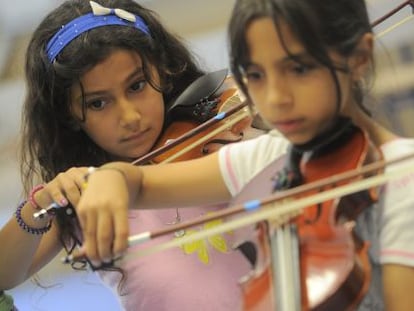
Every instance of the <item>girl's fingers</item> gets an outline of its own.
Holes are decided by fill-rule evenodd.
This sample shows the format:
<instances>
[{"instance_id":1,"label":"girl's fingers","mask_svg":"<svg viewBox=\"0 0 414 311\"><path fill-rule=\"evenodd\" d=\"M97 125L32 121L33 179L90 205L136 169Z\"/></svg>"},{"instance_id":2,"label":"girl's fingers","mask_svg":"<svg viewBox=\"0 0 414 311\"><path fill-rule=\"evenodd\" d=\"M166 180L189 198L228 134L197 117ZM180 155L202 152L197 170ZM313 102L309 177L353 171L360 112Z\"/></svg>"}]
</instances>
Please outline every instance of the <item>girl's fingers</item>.
<instances>
[{"instance_id":1,"label":"girl's fingers","mask_svg":"<svg viewBox=\"0 0 414 311\"><path fill-rule=\"evenodd\" d=\"M85 175L87 174L88 170L88 168L84 167L80 167L82 168L77 168L76 173L73 180L75 181L77 187L80 191L80 193L82 193L85 187Z\"/></svg>"},{"instance_id":2,"label":"girl's fingers","mask_svg":"<svg viewBox=\"0 0 414 311\"><path fill-rule=\"evenodd\" d=\"M80 217L81 227L84 233L84 242L81 248L76 250L68 257L63 261L68 263L79 260L83 258L88 258L92 264L94 268L99 268L101 265L113 263L114 260L119 259L128 247L128 223L123 220L128 215L122 216L122 210L116 215L120 217L111 218L112 214L103 208L99 213L99 217L86 216ZM115 229L120 234L114 235ZM97 218L96 222L90 221ZM91 229L95 226L96 230Z\"/></svg>"},{"instance_id":3,"label":"girl's fingers","mask_svg":"<svg viewBox=\"0 0 414 311\"><path fill-rule=\"evenodd\" d=\"M113 219L111 218L111 214L104 210L100 212L98 221L97 222L97 249L99 257L102 262L107 263L111 262L113 258L112 248L114 237Z\"/></svg>"},{"instance_id":4,"label":"girl's fingers","mask_svg":"<svg viewBox=\"0 0 414 311\"><path fill-rule=\"evenodd\" d=\"M81 194L81 189L78 185L76 181L72 179L66 179L61 181L61 187L63 190L65 196L69 202L73 205L77 205L79 201Z\"/></svg>"},{"instance_id":5,"label":"girl's fingers","mask_svg":"<svg viewBox=\"0 0 414 311\"><path fill-rule=\"evenodd\" d=\"M118 177L120 183L125 182L119 173L109 170L98 170L89 176L87 188L83 192L77 206L75 206L81 224L81 228L84 234L84 246L85 254L91 261L94 266L99 266L100 263L111 262L116 257L124 253L127 247L128 235L128 203L129 195L127 191L121 187L117 187L115 182ZM114 181L114 183L108 183L108 180Z\"/></svg>"},{"instance_id":6,"label":"girl's fingers","mask_svg":"<svg viewBox=\"0 0 414 311\"><path fill-rule=\"evenodd\" d=\"M61 206L65 206L69 203L76 205L79 201L82 189L84 182L84 176L88 170L85 166L80 168L72 168L65 172L59 174L51 181L46 185L43 190L36 193L35 198L36 202L41 202L40 206L48 205L53 202L55 202Z\"/></svg>"},{"instance_id":7,"label":"girl's fingers","mask_svg":"<svg viewBox=\"0 0 414 311\"><path fill-rule=\"evenodd\" d=\"M114 221L114 228L115 237L113 245L113 253L115 259L123 255L128 247L129 228L127 208L120 208L115 216Z\"/></svg>"},{"instance_id":8,"label":"girl's fingers","mask_svg":"<svg viewBox=\"0 0 414 311\"><path fill-rule=\"evenodd\" d=\"M71 168L66 172L56 178L62 195L73 205L77 205L79 201L81 194L82 188L84 181L84 176L87 171L87 168ZM55 202L60 202L59 200Z\"/></svg>"},{"instance_id":9,"label":"girl's fingers","mask_svg":"<svg viewBox=\"0 0 414 311\"><path fill-rule=\"evenodd\" d=\"M88 213L78 213L78 217L83 234L83 238L84 242L82 248L87 258L89 258L94 266L100 266L101 262L97 246L97 220L98 222L97 214L89 211Z\"/></svg>"}]
</instances>

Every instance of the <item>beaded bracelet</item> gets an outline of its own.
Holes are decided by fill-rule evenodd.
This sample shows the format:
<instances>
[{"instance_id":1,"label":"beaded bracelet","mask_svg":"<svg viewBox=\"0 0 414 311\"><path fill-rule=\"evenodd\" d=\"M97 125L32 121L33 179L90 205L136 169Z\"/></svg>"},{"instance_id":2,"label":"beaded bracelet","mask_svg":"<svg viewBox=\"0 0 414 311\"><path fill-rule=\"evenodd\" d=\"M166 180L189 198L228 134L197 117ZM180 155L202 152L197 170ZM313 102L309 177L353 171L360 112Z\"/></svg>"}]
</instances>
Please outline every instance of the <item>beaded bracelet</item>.
<instances>
[{"instance_id":1,"label":"beaded bracelet","mask_svg":"<svg viewBox=\"0 0 414 311\"><path fill-rule=\"evenodd\" d=\"M32 206L36 209L39 209L39 205L37 203L34 198L35 193L41 190L45 187L44 184L40 184L36 186L30 191L28 200Z\"/></svg>"},{"instance_id":2,"label":"beaded bracelet","mask_svg":"<svg viewBox=\"0 0 414 311\"><path fill-rule=\"evenodd\" d=\"M43 234L47 232L51 229L52 221L49 222L45 227L41 228L33 228L29 226L26 224L21 216L21 211L24 206L27 202L28 201L23 201L17 208L15 214L15 215L17 222L22 229L27 232L32 234L39 235Z\"/></svg>"}]
</instances>

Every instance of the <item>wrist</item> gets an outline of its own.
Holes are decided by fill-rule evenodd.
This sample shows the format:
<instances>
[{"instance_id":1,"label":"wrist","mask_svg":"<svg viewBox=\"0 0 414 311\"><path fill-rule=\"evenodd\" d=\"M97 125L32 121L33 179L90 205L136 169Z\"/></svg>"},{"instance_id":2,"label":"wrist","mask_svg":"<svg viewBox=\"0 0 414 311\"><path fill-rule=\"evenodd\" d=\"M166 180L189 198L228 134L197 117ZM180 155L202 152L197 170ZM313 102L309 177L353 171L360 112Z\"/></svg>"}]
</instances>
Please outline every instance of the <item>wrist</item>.
<instances>
[{"instance_id":1,"label":"wrist","mask_svg":"<svg viewBox=\"0 0 414 311\"><path fill-rule=\"evenodd\" d=\"M100 169L104 170L105 169L111 169L119 171L123 176L127 186L130 191L130 193L132 193L137 189L138 189L142 179L142 172L140 167L129 163L121 162L113 162L104 165L99 168Z\"/></svg>"},{"instance_id":2,"label":"wrist","mask_svg":"<svg viewBox=\"0 0 414 311\"><path fill-rule=\"evenodd\" d=\"M34 209L39 210L40 210L48 206L52 203L49 195L45 189L46 185L44 184L40 184L36 186L30 191L30 192L27 200Z\"/></svg>"},{"instance_id":3,"label":"wrist","mask_svg":"<svg viewBox=\"0 0 414 311\"><path fill-rule=\"evenodd\" d=\"M88 171L84 176L85 183L87 183L91 175L99 171L111 171L111 170L120 174L127 184L128 179L126 174L123 169L113 165L109 165L107 164L100 167L90 167L89 166Z\"/></svg>"},{"instance_id":4,"label":"wrist","mask_svg":"<svg viewBox=\"0 0 414 311\"><path fill-rule=\"evenodd\" d=\"M141 187L142 177L142 172L141 167L129 163L121 162L112 162L101 166L101 167L97 168L89 168L88 172L85 176L85 180L87 183L88 178L92 173L100 171L107 171L112 170L118 172L122 177L124 181L130 195L130 202L136 202L137 196L139 192Z\"/></svg>"}]
</instances>

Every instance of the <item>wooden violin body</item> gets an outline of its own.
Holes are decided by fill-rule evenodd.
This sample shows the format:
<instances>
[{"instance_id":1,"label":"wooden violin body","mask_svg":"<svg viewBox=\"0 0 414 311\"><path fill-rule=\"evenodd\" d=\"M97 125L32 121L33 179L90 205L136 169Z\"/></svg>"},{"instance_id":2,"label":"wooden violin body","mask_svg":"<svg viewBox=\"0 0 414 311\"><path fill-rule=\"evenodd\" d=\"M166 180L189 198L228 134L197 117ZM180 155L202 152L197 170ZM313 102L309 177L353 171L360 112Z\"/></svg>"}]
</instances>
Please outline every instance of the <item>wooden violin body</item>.
<instances>
[{"instance_id":1,"label":"wooden violin body","mask_svg":"<svg viewBox=\"0 0 414 311\"><path fill-rule=\"evenodd\" d=\"M350 195L305 208L300 215L287 215L285 219L270 219L254 228L255 243L257 249L254 270L241 283L244 296L244 311L292 310L353 310L367 291L370 280L370 267L367 252L368 244L358 238L353 229L356 218L360 211L377 199L374 190ZM358 130L352 138L351 142L336 149L334 154L325 154L300 165L305 184L316 180L357 168L367 162L369 143L364 132ZM258 175L250 181L240 195L235 198L234 204L268 195L274 191L274 174L283 169L287 157L282 157L272 163ZM322 192L338 185L332 185L326 188L306 193L300 196L310 196L317 192ZM280 303L293 297L293 301ZM246 236L252 235L249 231Z\"/></svg>"},{"instance_id":2,"label":"wooden violin body","mask_svg":"<svg viewBox=\"0 0 414 311\"><path fill-rule=\"evenodd\" d=\"M202 123L215 116L219 113L227 110L232 107L241 103L238 93L238 90L231 77L227 77L219 88L208 98L202 98L196 105L190 106L186 114L179 115L178 113L172 113L174 120L165 130L154 148L156 149L167 144L171 141L192 130ZM215 151L224 144L239 141L243 139L243 131L251 125L251 118L247 113L237 122L228 126L224 130L205 141L200 144L196 144L185 153L176 159L177 161L197 158ZM230 120L229 118L206 128L190 138L186 139L185 144L187 146L195 143L205 136ZM184 147L181 145L172 148L154 159L153 162L158 163L162 162L166 159L175 154Z\"/></svg>"}]
</instances>

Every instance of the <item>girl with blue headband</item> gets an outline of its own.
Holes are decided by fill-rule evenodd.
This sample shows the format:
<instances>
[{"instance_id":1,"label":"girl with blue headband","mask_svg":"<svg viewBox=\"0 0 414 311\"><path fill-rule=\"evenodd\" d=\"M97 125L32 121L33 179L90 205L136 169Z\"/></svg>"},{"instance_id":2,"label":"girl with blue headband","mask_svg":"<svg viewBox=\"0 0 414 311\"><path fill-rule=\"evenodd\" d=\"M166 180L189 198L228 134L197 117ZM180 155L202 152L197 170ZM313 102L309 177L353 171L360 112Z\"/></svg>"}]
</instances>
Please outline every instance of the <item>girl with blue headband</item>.
<instances>
[{"instance_id":1,"label":"girl with blue headband","mask_svg":"<svg viewBox=\"0 0 414 311\"><path fill-rule=\"evenodd\" d=\"M188 50L179 40L165 29L154 13L131 0L100 0L96 2L81 0L71 0L65 2L46 17L34 32L26 54L26 66L27 92L23 114L21 171L28 199L19 205L14 216L0 232L1 255L0 262L0 291L10 289L30 277L51 260L63 247L69 252L81 244L83 239L78 221L69 205L76 207L83 188L83 177L89 166L98 166L110 161L133 161L150 151L165 127L166 106L176 98L194 81L203 74ZM151 258L135 260L115 269L110 263L98 271L103 280L117 293L124 309L133 311L192 310L232 310L241 302L237 280L248 272L248 260L239 251L233 251L226 237L218 236L216 240L206 245L175 250ZM107 238L111 239L114 234L128 235L142 230L168 226L176 219L176 208L170 210L134 211L123 215L130 220L120 231L113 232L111 223L102 224L108 228ZM39 208L46 208L52 201L59 206L55 216L34 220L32 216ZM181 212L184 218L205 214L220 207L198 207ZM109 257L100 262L92 262L94 268L112 262ZM34 186L36 180L41 180L42 184Z\"/></svg>"},{"instance_id":2,"label":"girl with blue headband","mask_svg":"<svg viewBox=\"0 0 414 311\"><path fill-rule=\"evenodd\" d=\"M164 207L184 204L191 205L229 201L249 185L259 194L264 186L264 182L255 184L255 176L266 176L268 183L278 189L285 184L294 186L300 184L302 170L311 161L321 155L329 156L331 148L337 149L346 143L348 125L364 130L371 143L386 161L414 153L414 140L398 136L376 121L366 109L366 83L373 61L374 38L364 0L238 0L235 5L229 27L231 69L242 91L259 112L265 121L285 137L273 131L255 139L225 146L216 153L196 160L157 166L140 167L118 162L107 164L87 175L88 183L77 207L78 216L83 220L84 244L79 254L98 261L127 250L127 240L124 235L116 233L128 221L124 215L129 208ZM411 291L414 286L414 200L413 196L414 180L413 172L381 188L377 203L363 210L359 217L348 223L363 240L369 242L368 255L371 273L360 297L349 310L412 310L414 299ZM322 287L330 283L307 283L317 300ZM101 223L112 223L114 235L109 241L104 239L106 228ZM321 278L333 279L335 272L325 268L320 264ZM88 219L102 209L106 211L99 222ZM324 309L317 305L314 310L346 310L338 304ZM386 166L386 173L404 168L397 164ZM286 161L284 169L278 172L276 164L279 159ZM143 231L138 238L144 241L154 234ZM286 296L302 294L301 288L287 292ZM257 201L246 204L245 209L257 207ZM299 308L276 309L285 311L302 310L299 299ZM347 163L348 155L339 161ZM315 219L307 219L310 227ZM273 222L285 221L274 217ZM278 302L287 297L277 296ZM347 303L347 296L341 301ZM350 287L358 284L350 282ZM245 219L254 218L248 215Z\"/></svg>"}]
</instances>

